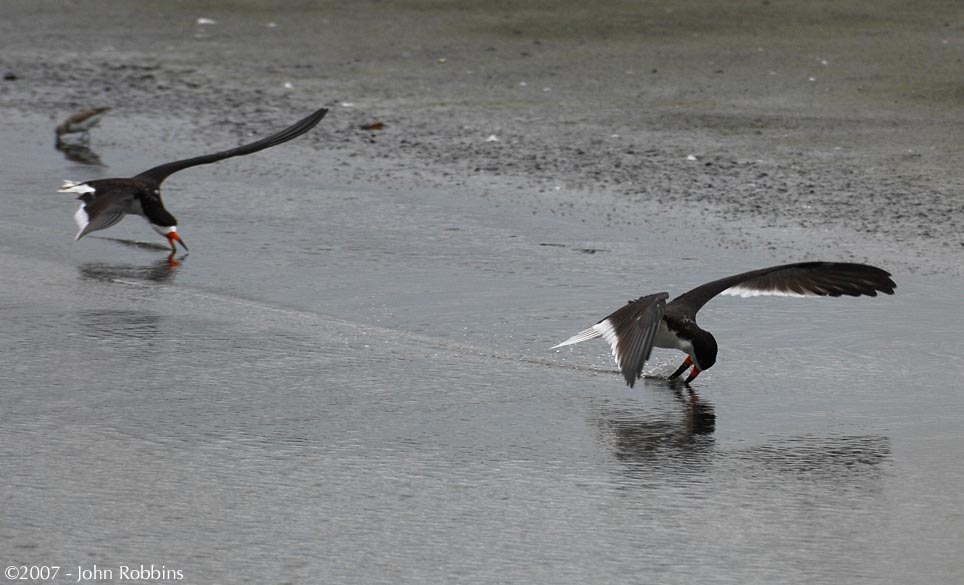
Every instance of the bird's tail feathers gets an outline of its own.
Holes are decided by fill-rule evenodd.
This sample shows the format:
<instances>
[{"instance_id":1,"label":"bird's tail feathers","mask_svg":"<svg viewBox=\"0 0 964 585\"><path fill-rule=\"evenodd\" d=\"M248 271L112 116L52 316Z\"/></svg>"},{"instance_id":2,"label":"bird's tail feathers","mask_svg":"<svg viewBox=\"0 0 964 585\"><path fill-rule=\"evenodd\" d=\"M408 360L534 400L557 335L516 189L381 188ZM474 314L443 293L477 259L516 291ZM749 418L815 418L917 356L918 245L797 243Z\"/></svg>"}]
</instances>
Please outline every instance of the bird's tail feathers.
<instances>
[{"instance_id":1,"label":"bird's tail feathers","mask_svg":"<svg viewBox=\"0 0 964 585\"><path fill-rule=\"evenodd\" d=\"M83 194L92 193L96 190L85 183L72 181L64 179L62 187L57 192L67 192Z\"/></svg>"},{"instance_id":2,"label":"bird's tail feathers","mask_svg":"<svg viewBox=\"0 0 964 585\"><path fill-rule=\"evenodd\" d=\"M570 345L597 338L603 334L594 326L580 332L564 341L549 349L554 349Z\"/></svg>"}]
</instances>

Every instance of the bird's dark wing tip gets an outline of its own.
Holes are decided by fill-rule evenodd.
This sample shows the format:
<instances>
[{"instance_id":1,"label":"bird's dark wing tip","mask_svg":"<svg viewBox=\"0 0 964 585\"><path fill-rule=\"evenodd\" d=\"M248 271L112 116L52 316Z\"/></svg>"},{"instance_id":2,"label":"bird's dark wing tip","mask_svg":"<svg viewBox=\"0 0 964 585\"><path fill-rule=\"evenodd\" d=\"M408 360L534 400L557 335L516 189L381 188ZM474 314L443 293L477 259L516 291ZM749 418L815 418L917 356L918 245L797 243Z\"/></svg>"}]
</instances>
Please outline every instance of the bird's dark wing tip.
<instances>
[{"instance_id":1,"label":"bird's dark wing tip","mask_svg":"<svg viewBox=\"0 0 964 585\"><path fill-rule=\"evenodd\" d=\"M308 117L312 122L312 125L316 124L322 120L326 116L329 111L329 108L320 108Z\"/></svg>"},{"instance_id":2,"label":"bird's dark wing tip","mask_svg":"<svg viewBox=\"0 0 964 585\"><path fill-rule=\"evenodd\" d=\"M872 275L874 280L871 284L871 289L863 291L867 296L877 296L877 292L881 292L889 295L893 295L897 286L892 277L891 273L885 270L869 265L858 265L864 270Z\"/></svg>"}]
</instances>

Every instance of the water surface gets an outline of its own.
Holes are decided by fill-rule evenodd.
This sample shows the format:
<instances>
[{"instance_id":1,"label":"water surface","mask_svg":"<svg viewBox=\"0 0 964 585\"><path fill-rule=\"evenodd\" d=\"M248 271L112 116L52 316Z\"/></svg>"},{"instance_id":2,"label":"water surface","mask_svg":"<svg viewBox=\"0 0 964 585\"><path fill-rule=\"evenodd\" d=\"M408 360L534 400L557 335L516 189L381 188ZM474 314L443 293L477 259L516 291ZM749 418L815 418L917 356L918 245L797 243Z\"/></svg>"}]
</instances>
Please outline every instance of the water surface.
<instances>
[{"instance_id":1,"label":"water surface","mask_svg":"<svg viewBox=\"0 0 964 585\"><path fill-rule=\"evenodd\" d=\"M964 532L962 398L959 282L897 272L898 295L880 299L717 299L700 316L722 344L719 362L688 391L663 379L683 356L657 350L648 380L626 389L601 341L557 352L547 348L600 318L629 298L662 289L674 293L723 275L783 261L761 252L705 248L697 230L674 237L671 225L610 226L577 212L564 216L409 184L396 190L325 183L321 170L298 177L271 174L271 157L295 157L296 149L219 171L196 170L171 178L166 197L193 252L172 269L163 251L110 240L159 241L139 218L73 243L72 201L55 191L61 179L132 173L157 163L120 152L100 152L110 170L76 166L60 157L28 121L3 129L4 160L10 161L0 189L1 347L5 358L0 437L4 473L0 555L8 564L152 564L181 569L188 582L541 583L953 583L964 574L958 548Z\"/></svg>"}]
</instances>

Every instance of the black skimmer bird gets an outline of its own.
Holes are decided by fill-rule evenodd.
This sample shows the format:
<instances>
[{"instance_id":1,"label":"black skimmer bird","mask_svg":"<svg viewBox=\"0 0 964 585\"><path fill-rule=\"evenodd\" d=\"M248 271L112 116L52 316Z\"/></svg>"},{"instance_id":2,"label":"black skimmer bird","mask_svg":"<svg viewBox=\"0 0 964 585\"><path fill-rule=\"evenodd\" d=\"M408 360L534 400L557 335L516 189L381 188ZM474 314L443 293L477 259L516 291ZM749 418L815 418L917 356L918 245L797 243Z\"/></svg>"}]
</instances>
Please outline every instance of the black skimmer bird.
<instances>
[{"instance_id":1,"label":"black skimmer bird","mask_svg":"<svg viewBox=\"0 0 964 585\"><path fill-rule=\"evenodd\" d=\"M55 134L56 139L55 146L56 150L61 151L68 160L82 164L98 166L103 166L99 156L90 149L90 129L97 125L101 119L111 108L101 107L74 113L55 128Z\"/></svg>"},{"instance_id":2,"label":"black skimmer bird","mask_svg":"<svg viewBox=\"0 0 964 585\"><path fill-rule=\"evenodd\" d=\"M85 145L89 144L89 130L98 124L103 117L110 109L109 107L99 107L74 113L55 128L56 145L59 149L66 146Z\"/></svg>"},{"instance_id":3,"label":"black skimmer bird","mask_svg":"<svg viewBox=\"0 0 964 585\"><path fill-rule=\"evenodd\" d=\"M167 238L173 254L176 250L175 241L187 248L177 231L177 220L165 208L161 200L160 185L168 176L183 169L212 163L233 157L251 154L289 141L307 132L320 122L328 110L323 108L278 133L255 142L220 152L171 162L150 169L130 178L113 178L93 180L81 183L66 181L59 191L77 193L83 203L74 216L79 228L75 240L89 233L107 228L119 222L125 215L131 214L143 216L156 231Z\"/></svg>"},{"instance_id":4,"label":"black skimmer bird","mask_svg":"<svg viewBox=\"0 0 964 585\"><path fill-rule=\"evenodd\" d=\"M877 296L878 291L892 295L896 286L887 271L865 264L826 262L807 262L790 264L750 271L703 284L667 302L668 292L656 293L633 300L589 328L556 345L553 349L600 337L609 343L616 362L630 388L642 375L642 369L653 347L677 349L687 354L685 361L669 378L674 380L692 366L692 371L686 379L687 384L716 363L718 347L714 336L696 324L696 314L711 299L720 294L747 297L766 295L802 297L833 296Z\"/></svg>"}]
</instances>

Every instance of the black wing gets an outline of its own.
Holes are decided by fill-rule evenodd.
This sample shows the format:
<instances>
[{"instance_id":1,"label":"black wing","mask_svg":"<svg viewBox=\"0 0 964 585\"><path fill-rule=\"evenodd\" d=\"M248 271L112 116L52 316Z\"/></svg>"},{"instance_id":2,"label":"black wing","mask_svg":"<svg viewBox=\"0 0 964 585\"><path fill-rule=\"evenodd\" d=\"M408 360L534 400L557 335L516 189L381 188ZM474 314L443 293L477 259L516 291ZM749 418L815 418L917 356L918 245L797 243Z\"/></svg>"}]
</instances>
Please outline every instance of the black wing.
<instances>
[{"instance_id":1,"label":"black wing","mask_svg":"<svg viewBox=\"0 0 964 585\"><path fill-rule=\"evenodd\" d=\"M721 294L747 297L751 296L768 295L807 297L826 296L877 296L878 292L893 294L896 286L889 273L879 268L863 264L827 262L805 262L760 269L720 279L697 287L672 300L668 306L677 313L694 317L701 307L714 297Z\"/></svg>"},{"instance_id":2,"label":"black wing","mask_svg":"<svg viewBox=\"0 0 964 585\"><path fill-rule=\"evenodd\" d=\"M602 336L609 344L615 360L630 388L641 377L644 364L650 356L665 308L668 294L664 292L646 296L630 302L593 326L575 335L553 348L577 343Z\"/></svg>"},{"instance_id":3,"label":"black wing","mask_svg":"<svg viewBox=\"0 0 964 585\"><path fill-rule=\"evenodd\" d=\"M630 387L642 376L642 370L652 351L653 345L666 305L667 293L660 293L637 299L618 310L601 322L610 324L613 332L612 337L603 335L611 345L615 359Z\"/></svg>"},{"instance_id":4,"label":"black wing","mask_svg":"<svg viewBox=\"0 0 964 585\"><path fill-rule=\"evenodd\" d=\"M130 213L135 200L134 191L124 189L110 190L105 189L103 193L94 194L86 193L78 197L84 203L77 211L74 217L79 229L74 239L78 239L94 231L102 230L112 226L124 218L126 214Z\"/></svg>"},{"instance_id":5,"label":"black wing","mask_svg":"<svg viewBox=\"0 0 964 585\"><path fill-rule=\"evenodd\" d=\"M161 165L140 173L134 178L150 182L157 186L171 174L190 167L212 163L232 157L250 154L287 142L305 133L317 125L329 110L322 108L291 126L276 134L258 141L231 149L215 153L172 162Z\"/></svg>"}]
</instances>

